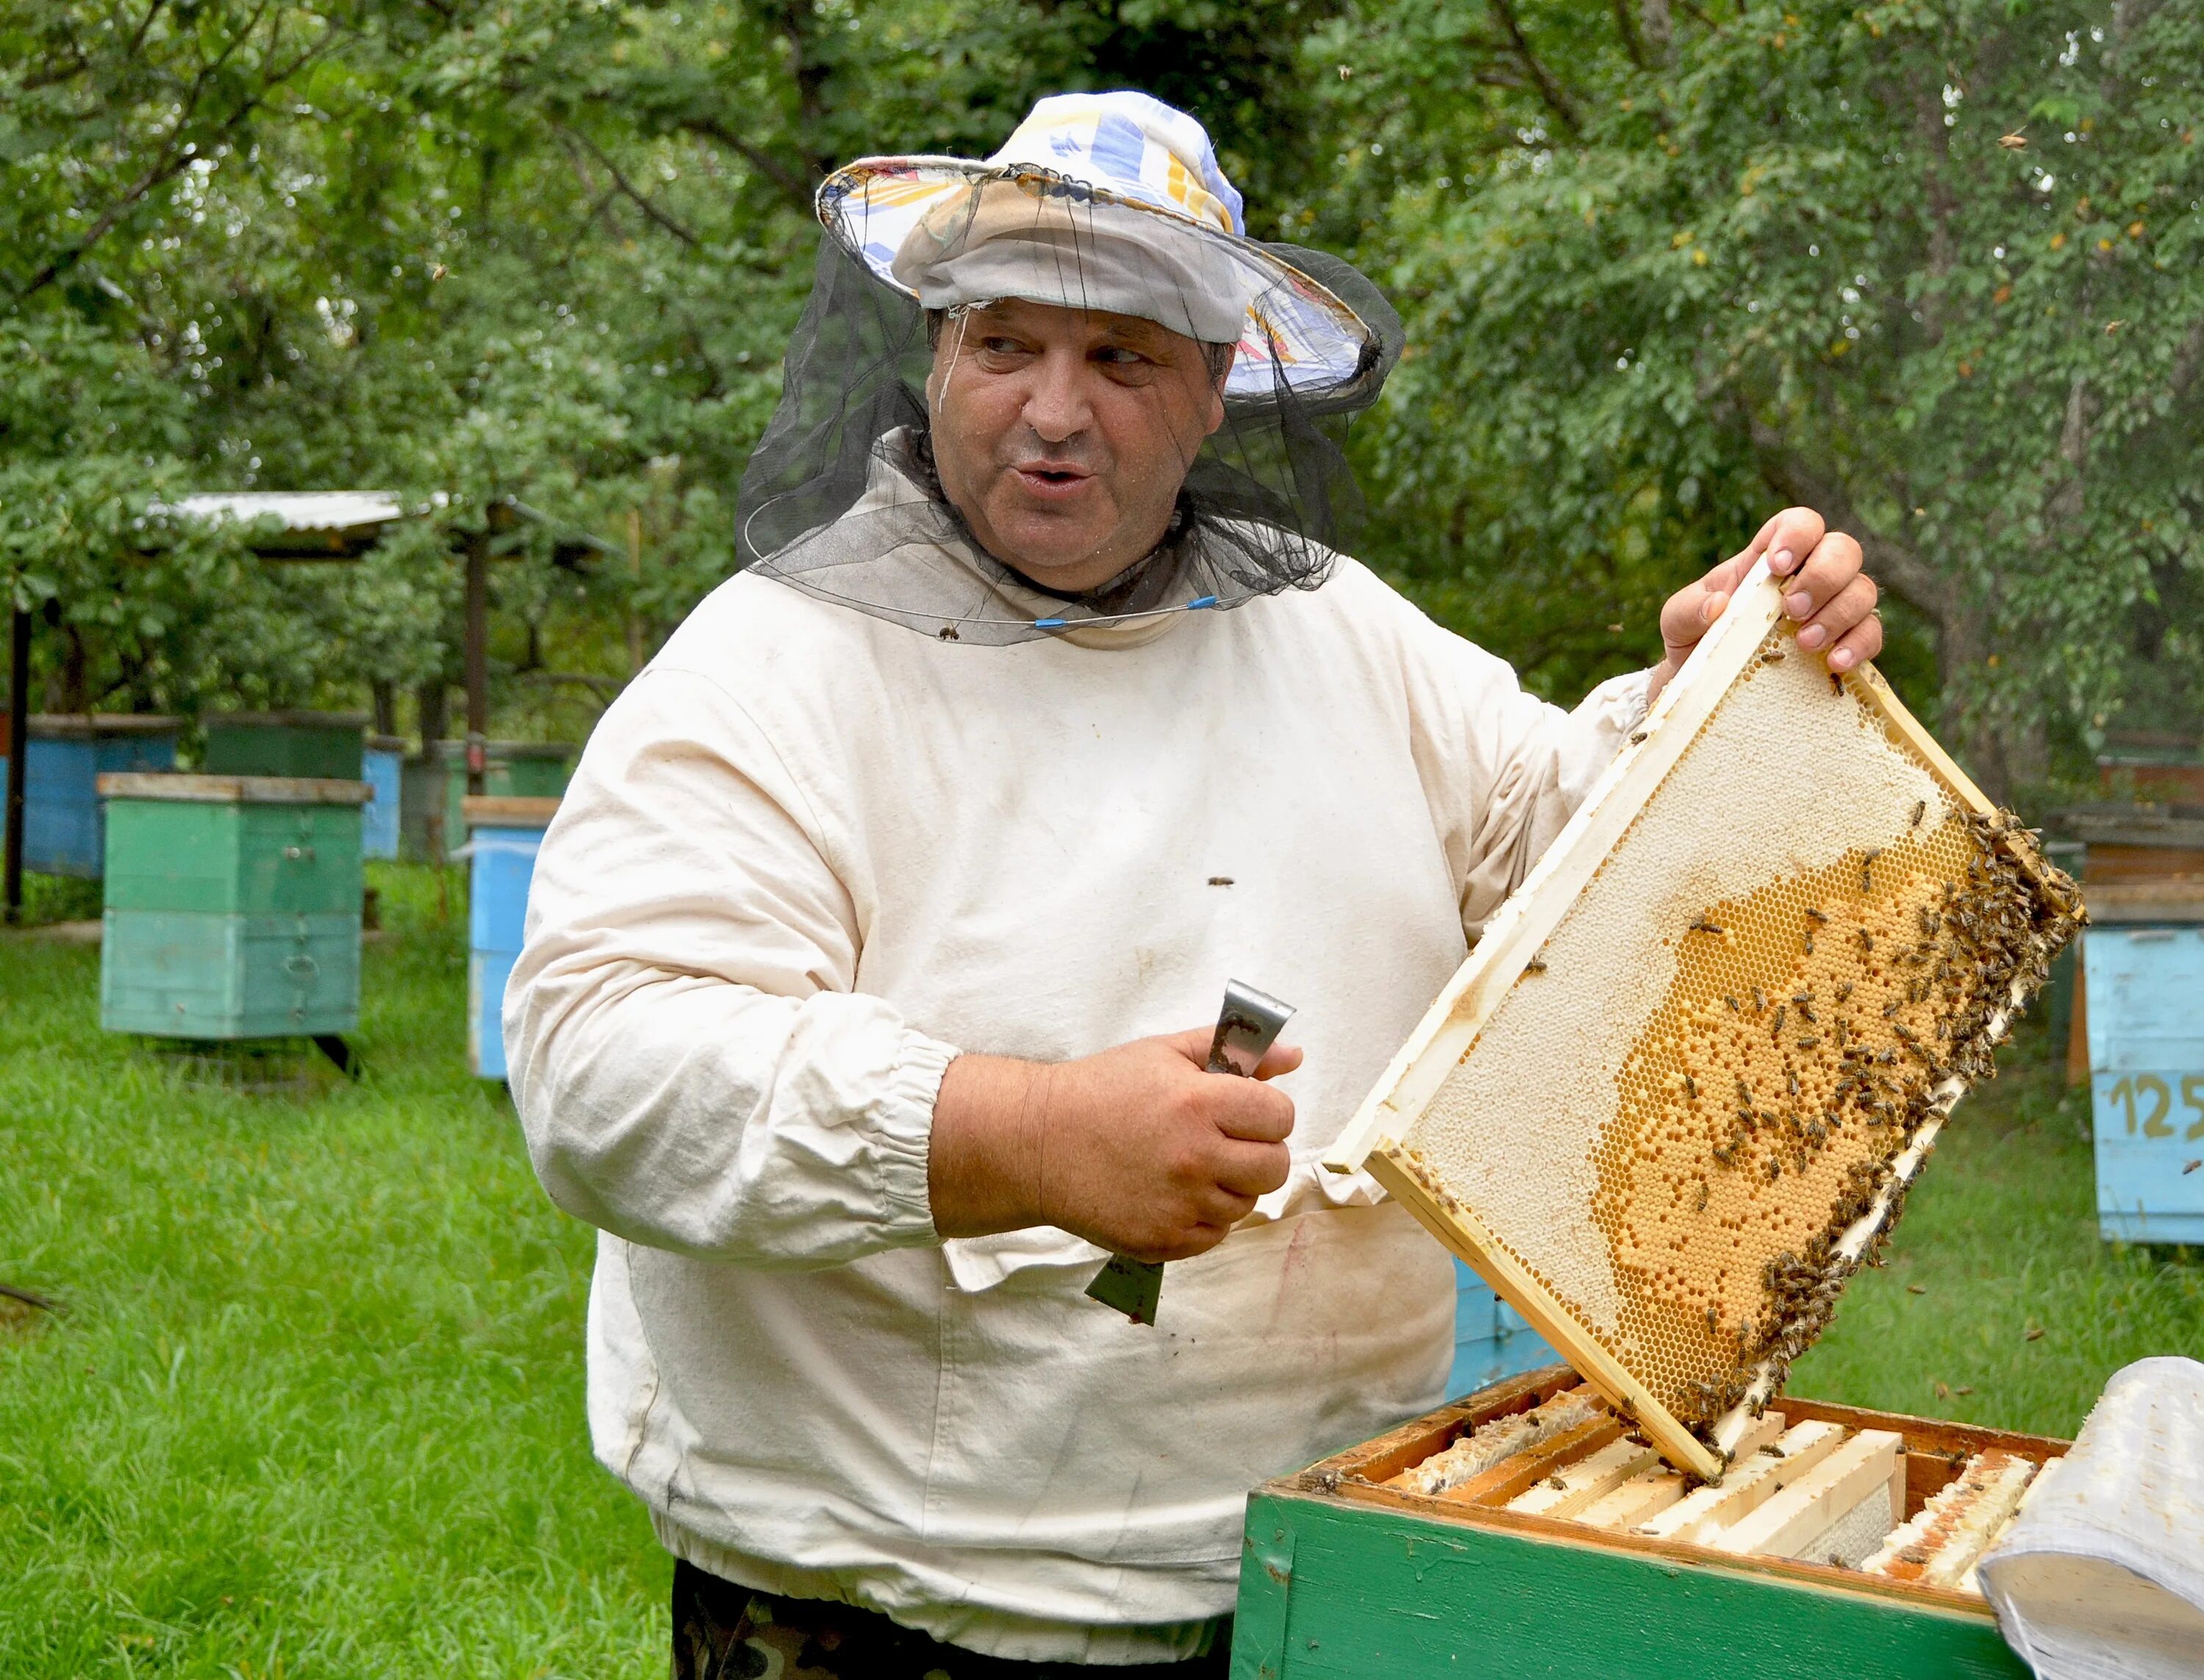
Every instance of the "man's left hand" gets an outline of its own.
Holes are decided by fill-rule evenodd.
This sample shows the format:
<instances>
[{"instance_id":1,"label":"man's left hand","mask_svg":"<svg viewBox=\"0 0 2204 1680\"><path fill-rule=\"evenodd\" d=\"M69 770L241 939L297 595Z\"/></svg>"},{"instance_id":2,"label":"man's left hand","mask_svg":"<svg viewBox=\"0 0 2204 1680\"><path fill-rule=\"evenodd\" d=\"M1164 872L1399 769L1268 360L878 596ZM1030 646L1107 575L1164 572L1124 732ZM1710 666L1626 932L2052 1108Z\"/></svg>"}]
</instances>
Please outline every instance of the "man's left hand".
<instances>
[{"instance_id":1,"label":"man's left hand","mask_svg":"<svg viewBox=\"0 0 2204 1680\"><path fill-rule=\"evenodd\" d=\"M1726 608L1753 565L1765 554L1772 573L1786 581L1785 611L1799 626L1797 646L1808 652L1827 650L1828 668L1840 674L1875 656L1883 646L1882 625L1875 611L1878 587L1863 571L1862 547L1847 534L1828 530L1822 518L1811 509L1793 506L1769 519L1745 549L1668 598L1660 618L1666 656L1654 673L1648 700L1656 697Z\"/></svg>"}]
</instances>

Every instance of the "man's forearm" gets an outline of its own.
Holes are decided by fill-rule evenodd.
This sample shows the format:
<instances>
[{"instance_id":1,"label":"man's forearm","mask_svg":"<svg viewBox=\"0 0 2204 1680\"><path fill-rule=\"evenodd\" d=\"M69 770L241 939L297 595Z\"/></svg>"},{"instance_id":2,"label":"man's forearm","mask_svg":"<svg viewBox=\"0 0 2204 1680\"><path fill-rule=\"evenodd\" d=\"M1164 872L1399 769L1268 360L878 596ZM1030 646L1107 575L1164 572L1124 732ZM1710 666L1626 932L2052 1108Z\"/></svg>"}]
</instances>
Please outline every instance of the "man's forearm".
<instances>
[{"instance_id":1,"label":"man's forearm","mask_svg":"<svg viewBox=\"0 0 2204 1680\"><path fill-rule=\"evenodd\" d=\"M962 1055L949 1065L936 1097L928 1156L929 1195L935 1230L944 1238L975 1236L1048 1224L1142 1259L1174 1259L1205 1251L1285 1179L1291 1162L1283 1142L1294 1125L1292 1100L1261 1081L1299 1065L1299 1050L1274 1046L1253 1080L1206 1071L1209 1027L1135 1042L1063 1064Z\"/></svg>"},{"instance_id":2,"label":"man's forearm","mask_svg":"<svg viewBox=\"0 0 2204 1680\"><path fill-rule=\"evenodd\" d=\"M1054 1069L1045 1064L967 1053L951 1062L943 1078L935 1104L928 1161L930 1200L935 1227L943 1238L970 1237L1015 1230L1048 1222L1040 1203L1046 1133L1046 1085Z\"/></svg>"}]
</instances>

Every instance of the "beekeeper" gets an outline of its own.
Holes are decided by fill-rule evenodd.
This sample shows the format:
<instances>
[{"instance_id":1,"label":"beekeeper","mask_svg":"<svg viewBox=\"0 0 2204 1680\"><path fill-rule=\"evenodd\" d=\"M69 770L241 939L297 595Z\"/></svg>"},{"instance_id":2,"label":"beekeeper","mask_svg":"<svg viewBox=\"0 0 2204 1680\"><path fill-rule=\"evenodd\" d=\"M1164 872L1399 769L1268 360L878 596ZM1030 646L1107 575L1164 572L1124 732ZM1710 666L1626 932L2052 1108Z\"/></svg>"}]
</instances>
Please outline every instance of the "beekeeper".
<instances>
[{"instance_id":1,"label":"beekeeper","mask_svg":"<svg viewBox=\"0 0 2204 1680\"><path fill-rule=\"evenodd\" d=\"M1354 494L1338 439L1398 357L1401 322L1372 284L1336 258L1254 241L1199 124L1141 94L1045 98L990 160L884 157L850 163L820 191L823 254L775 417L744 482L742 571L702 603L600 722L542 849L505 1017L513 1085L536 1168L558 1204L602 1230L588 1321L588 1413L596 1456L640 1497L673 1556L676 1676L975 1677L1070 1665L1168 1665L1223 1675L1248 1488L1436 1404L1450 1361L1453 1287L1448 1256L1366 1179L1324 1173L1317 1157L1757 559L1792 579L1801 645L1848 669L1881 642L1857 544L1794 508L1663 608L1664 660L1562 711L1524 694L1507 663L1442 629L1331 542ZM1235 977L1300 1006L1259 1082L1203 1071L1223 985ZM1173 1262L1156 1328L1133 1323L1082 1293L1108 1251Z\"/></svg>"}]
</instances>

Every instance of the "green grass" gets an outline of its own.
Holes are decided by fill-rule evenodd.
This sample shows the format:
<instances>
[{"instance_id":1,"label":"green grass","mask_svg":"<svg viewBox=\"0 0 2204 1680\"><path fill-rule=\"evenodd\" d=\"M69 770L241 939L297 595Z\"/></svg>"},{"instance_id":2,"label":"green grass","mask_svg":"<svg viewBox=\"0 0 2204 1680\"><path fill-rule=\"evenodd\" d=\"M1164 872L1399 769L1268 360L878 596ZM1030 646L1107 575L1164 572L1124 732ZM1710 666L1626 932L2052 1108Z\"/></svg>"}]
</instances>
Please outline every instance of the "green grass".
<instances>
[{"instance_id":1,"label":"green grass","mask_svg":"<svg viewBox=\"0 0 2204 1680\"><path fill-rule=\"evenodd\" d=\"M667 1565L637 1504L590 1459L584 1423L581 1334L591 1251L590 1233L553 1211L530 1175L506 1098L464 1071L464 906L439 923L433 873L378 870L388 937L369 946L359 1045L370 1077L299 1102L186 1087L143 1048L96 1030L97 949L21 936L0 943L0 1279L66 1303L60 1322L0 1319L0 1676L407 1677L662 1675Z\"/></svg>"},{"instance_id":2,"label":"green grass","mask_svg":"<svg viewBox=\"0 0 2204 1680\"><path fill-rule=\"evenodd\" d=\"M548 1206L530 1176L504 1097L465 1074L463 912L455 895L441 916L432 873L378 869L388 937L369 946L361 1046L370 1076L298 1103L184 1086L145 1049L96 1031L97 949L25 935L0 939L0 1279L65 1301L67 1317L0 1316L0 1677L605 1677L662 1673L667 1566L636 1504L589 1459L582 1409L582 1328L591 1241ZM1794 1390L1885 1408L2071 1434L2112 1369L2146 1353L2204 1352L2204 1270L2189 1256L2113 1248L2096 1240L2085 1103L2060 1091L2036 1040L2023 1039L2006 1076L1964 1103L1881 1271L1855 1286L1825 1342L1798 1364Z\"/></svg>"},{"instance_id":3,"label":"green grass","mask_svg":"<svg viewBox=\"0 0 2204 1680\"><path fill-rule=\"evenodd\" d=\"M2113 1371L2135 1359L2170 1352L2204 1358L2204 1257L2195 1250L2106 1245L2097 1237L2088 1091L2065 1088L2038 1024L2028 1025L2003 1058L2006 1071L1960 1103L1887 1250L1887 1264L1853 1283L1823 1340L1793 1367L1791 1391L1851 1404L2071 1437Z\"/></svg>"}]
</instances>

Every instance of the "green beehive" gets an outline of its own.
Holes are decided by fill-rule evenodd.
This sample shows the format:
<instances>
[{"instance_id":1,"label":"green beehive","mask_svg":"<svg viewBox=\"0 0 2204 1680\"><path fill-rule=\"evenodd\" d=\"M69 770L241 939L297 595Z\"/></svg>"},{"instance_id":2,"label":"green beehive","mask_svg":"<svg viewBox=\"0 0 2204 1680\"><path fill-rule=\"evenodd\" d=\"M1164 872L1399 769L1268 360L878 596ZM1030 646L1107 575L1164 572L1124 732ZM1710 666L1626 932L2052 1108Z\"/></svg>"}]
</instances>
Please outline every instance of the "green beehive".
<instances>
[{"instance_id":1,"label":"green beehive","mask_svg":"<svg viewBox=\"0 0 2204 1680\"><path fill-rule=\"evenodd\" d=\"M361 809L371 790L356 779L120 774L101 777L98 790L107 802L106 897L102 967L102 1026L108 1030L202 1040L343 1033L358 1024L362 892Z\"/></svg>"},{"instance_id":2,"label":"green beehive","mask_svg":"<svg viewBox=\"0 0 2204 1680\"><path fill-rule=\"evenodd\" d=\"M468 796L465 742L438 739L427 743L422 754L404 763L401 804L401 847L406 856L435 861L460 843L467 831L460 802ZM497 797L556 798L566 790L578 748L572 743L542 743L493 741L485 742L484 796Z\"/></svg>"},{"instance_id":3,"label":"green beehive","mask_svg":"<svg viewBox=\"0 0 2204 1680\"><path fill-rule=\"evenodd\" d=\"M356 781L362 776L364 735L369 720L364 713L304 711L217 713L203 719L206 736L202 770L210 775L322 778Z\"/></svg>"},{"instance_id":4,"label":"green beehive","mask_svg":"<svg viewBox=\"0 0 2204 1680\"><path fill-rule=\"evenodd\" d=\"M1730 1468L1735 1537L1760 1523L1761 1544L1745 1547L1684 1522L1694 1500L1723 1496L1658 1464L1627 1435L1630 1420L1588 1399L1588 1421L1537 1437L1518 1456L1478 1463L1452 1485L1418 1484L1413 1474L1478 1429L1580 1387L1575 1372L1558 1365L1499 1383L1253 1492L1248 1503L1232 1649L1232 1680L2029 1680L1977 1587L1924 1575L1905 1550L1890 1568L1870 1537L1899 1517L1915 1518L1972 1463L1992 1453L2039 1466L2064 1454L2071 1442L1786 1397L1773 1401L1770 1416L1824 1439L1819 1448L1784 1434L1803 1470L1782 1470L1789 1453L1771 1443ZM1809 1541L1774 1541L1783 1526L1818 1529L1810 1494L1820 1479L1841 1520ZM1859 1457L1858 1503L1847 1505L1838 1435L1887 1457ZM1866 1540L1851 1526L1873 1515Z\"/></svg>"}]
</instances>

